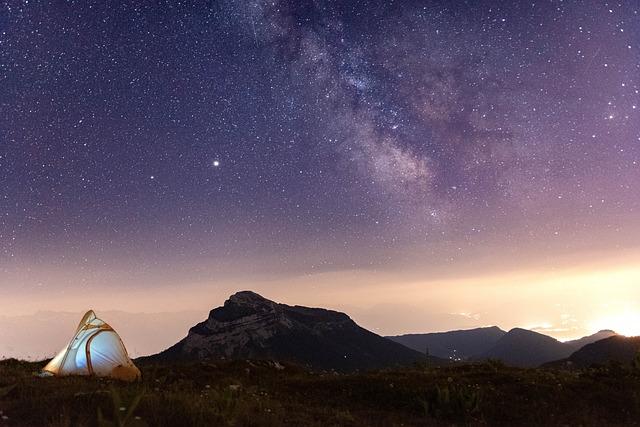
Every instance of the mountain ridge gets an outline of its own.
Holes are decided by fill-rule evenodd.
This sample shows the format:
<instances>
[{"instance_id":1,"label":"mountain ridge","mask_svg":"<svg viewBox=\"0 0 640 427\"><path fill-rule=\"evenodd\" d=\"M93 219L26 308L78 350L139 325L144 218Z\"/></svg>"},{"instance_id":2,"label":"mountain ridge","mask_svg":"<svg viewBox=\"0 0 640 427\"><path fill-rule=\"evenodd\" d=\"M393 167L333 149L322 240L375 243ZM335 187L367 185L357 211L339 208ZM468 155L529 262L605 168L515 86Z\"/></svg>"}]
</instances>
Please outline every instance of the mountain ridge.
<instances>
[{"instance_id":1,"label":"mountain ridge","mask_svg":"<svg viewBox=\"0 0 640 427\"><path fill-rule=\"evenodd\" d=\"M610 362L619 363L625 365L630 365L640 353L640 337L628 337L619 335L615 335L610 337L588 344L581 348L564 359L550 362L544 365L545 367L582 368L587 368L594 365L603 365Z\"/></svg>"},{"instance_id":2,"label":"mountain ridge","mask_svg":"<svg viewBox=\"0 0 640 427\"><path fill-rule=\"evenodd\" d=\"M404 345L417 351L424 352L428 350L431 355L452 360L466 360L483 353L487 351L507 332L496 326L428 333L419 333L388 336L387 338Z\"/></svg>"},{"instance_id":3,"label":"mountain ridge","mask_svg":"<svg viewBox=\"0 0 640 427\"><path fill-rule=\"evenodd\" d=\"M490 359L498 359L510 365L524 367L533 367L556 360L563 359L586 345L617 334L610 330L601 330L594 334L577 339L563 342L542 333L522 328L513 328L507 332L496 326L488 327L432 333L418 334L408 334L387 337L393 340L416 350L429 351L431 355L457 361L475 361Z\"/></svg>"},{"instance_id":4,"label":"mountain ridge","mask_svg":"<svg viewBox=\"0 0 640 427\"><path fill-rule=\"evenodd\" d=\"M552 337L533 331L521 328L514 328L509 331L496 343L494 347L480 356L481 359L498 359L509 365L521 367L533 367L549 361L564 358L571 354L573 349Z\"/></svg>"}]
</instances>

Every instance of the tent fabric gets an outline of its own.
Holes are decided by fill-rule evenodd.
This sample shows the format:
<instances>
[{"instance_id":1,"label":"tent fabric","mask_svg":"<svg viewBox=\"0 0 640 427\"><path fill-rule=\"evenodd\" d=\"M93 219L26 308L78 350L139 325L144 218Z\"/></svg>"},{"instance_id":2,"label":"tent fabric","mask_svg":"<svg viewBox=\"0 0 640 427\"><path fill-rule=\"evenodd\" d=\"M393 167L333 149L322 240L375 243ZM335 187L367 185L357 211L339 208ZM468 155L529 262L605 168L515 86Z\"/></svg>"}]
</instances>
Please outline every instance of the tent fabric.
<instances>
[{"instance_id":1,"label":"tent fabric","mask_svg":"<svg viewBox=\"0 0 640 427\"><path fill-rule=\"evenodd\" d=\"M43 368L43 372L59 376L74 375L89 375L101 377L109 377L123 380L132 381L139 379L141 375L139 370L131 360L123 343L118 334L106 323L97 317L91 309L84 315L67 347L62 350Z\"/></svg>"}]
</instances>

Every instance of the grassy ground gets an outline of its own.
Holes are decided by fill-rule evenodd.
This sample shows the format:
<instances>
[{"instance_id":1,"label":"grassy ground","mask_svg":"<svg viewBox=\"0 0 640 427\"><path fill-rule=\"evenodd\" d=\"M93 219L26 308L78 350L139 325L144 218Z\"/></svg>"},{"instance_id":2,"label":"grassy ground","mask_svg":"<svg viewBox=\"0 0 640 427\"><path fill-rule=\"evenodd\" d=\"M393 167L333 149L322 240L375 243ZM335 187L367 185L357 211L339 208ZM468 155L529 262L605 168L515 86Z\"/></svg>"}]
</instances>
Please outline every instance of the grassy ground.
<instances>
[{"instance_id":1,"label":"grassy ground","mask_svg":"<svg viewBox=\"0 0 640 427\"><path fill-rule=\"evenodd\" d=\"M143 382L130 384L84 377L39 378L34 375L43 364L7 360L0 362L0 426L239 426L311 426L492 425L572 425L592 426L609 425L640 425L640 370L612 366L575 372L508 368L497 363L437 368L421 367L347 375L311 373L295 366L282 366L267 362L244 361L165 366L159 365L142 365Z\"/></svg>"}]
</instances>

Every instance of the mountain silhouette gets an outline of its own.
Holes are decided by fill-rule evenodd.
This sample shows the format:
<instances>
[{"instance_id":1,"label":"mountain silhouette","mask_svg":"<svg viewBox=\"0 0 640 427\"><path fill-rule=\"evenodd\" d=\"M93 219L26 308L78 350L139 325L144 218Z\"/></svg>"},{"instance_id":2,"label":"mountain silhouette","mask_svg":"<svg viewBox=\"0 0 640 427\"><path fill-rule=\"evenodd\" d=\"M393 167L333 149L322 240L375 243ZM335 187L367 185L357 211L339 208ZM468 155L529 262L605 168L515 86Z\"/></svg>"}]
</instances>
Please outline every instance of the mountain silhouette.
<instances>
[{"instance_id":1,"label":"mountain silhouette","mask_svg":"<svg viewBox=\"0 0 640 427\"><path fill-rule=\"evenodd\" d=\"M596 333L589 336L586 336L579 339L564 342L565 344L571 346L575 352L580 349L586 345L617 335L615 331L609 330L601 330Z\"/></svg>"},{"instance_id":2,"label":"mountain silhouette","mask_svg":"<svg viewBox=\"0 0 640 427\"><path fill-rule=\"evenodd\" d=\"M640 337L626 337L619 335L615 335L587 345L575 352L565 359L552 362L546 365L548 367L567 367L584 368L596 365L603 365L611 362L615 362L627 365L631 364L637 356L640 351Z\"/></svg>"},{"instance_id":3,"label":"mountain silhouette","mask_svg":"<svg viewBox=\"0 0 640 427\"><path fill-rule=\"evenodd\" d=\"M509 365L525 367L535 367L548 362L566 358L574 352L586 345L614 335L614 331L604 330L576 340L561 342L549 336L530 330L519 328L515 328L507 332L497 327L489 327L436 333L412 334L387 337L393 340L415 350L424 352L428 349L430 355L451 360L475 360L498 359Z\"/></svg>"},{"instance_id":4,"label":"mountain silhouette","mask_svg":"<svg viewBox=\"0 0 640 427\"><path fill-rule=\"evenodd\" d=\"M410 364L425 359L425 355L362 328L344 313L325 309L279 304L250 291L242 291L233 295L220 307L213 309L206 320L189 329L188 336L173 346L149 359L161 361L167 360L240 359L265 359L294 362L316 368L348 371ZM430 362L439 363L444 361L431 357Z\"/></svg>"},{"instance_id":5,"label":"mountain silhouette","mask_svg":"<svg viewBox=\"0 0 640 427\"><path fill-rule=\"evenodd\" d=\"M430 355L451 360L466 360L485 353L489 351L507 332L495 326L465 330L459 330L444 332L416 334L409 334L386 337L392 340L422 353L428 351Z\"/></svg>"},{"instance_id":6,"label":"mountain silhouette","mask_svg":"<svg viewBox=\"0 0 640 427\"><path fill-rule=\"evenodd\" d=\"M514 328L502 337L498 341L492 348L481 356L482 359L498 359L509 365L523 367L535 367L547 362L567 357L572 353L573 349L561 342L551 337L532 331L520 328Z\"/></svg>"}]
</instances>

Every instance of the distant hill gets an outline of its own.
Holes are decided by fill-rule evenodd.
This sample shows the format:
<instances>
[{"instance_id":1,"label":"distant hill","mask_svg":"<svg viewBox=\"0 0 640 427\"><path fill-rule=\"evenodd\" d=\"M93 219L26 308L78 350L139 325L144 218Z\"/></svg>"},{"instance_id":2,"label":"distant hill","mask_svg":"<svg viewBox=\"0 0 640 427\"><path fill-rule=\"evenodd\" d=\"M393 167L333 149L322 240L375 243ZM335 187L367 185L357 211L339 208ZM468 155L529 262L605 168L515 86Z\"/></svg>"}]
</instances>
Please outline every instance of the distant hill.
<instances>
[{"instance_id":1,"label":"distant hill","mask_svg":"<svg viewBox=\"0 0 640 427\"><path fill-rule=\"evenodd\" d=\"M162 361L215 359L267 359L296 362L317 368L347 371L409 364L426 359L424 355L395 342L377 335L359 326L344 313L324 309L285 305L271 301L253 292L243 291L232 295L222 306L211 311L208 318L190 329L187 337L168 349L147 359ZM440 359L430 358L433 363L444 362Z\"/></svg>"},{"instance_id":2,"label":"distant hill","mask_svg":"<svg viewBox=\"0 0 640 427\"><path fill-rule=\"evenodd\" d=\"M583 346L616 334L608 329L576 340L565 342L561 342L549 336L521 328L514 328L506 334L488 351L481 355L480 359L498 359L509 365L523 367L536 367L557 360L566 358L574 352Z\"/></svg>"},{"instance_id":3,"label":"distant hill","mask_svg":"<svg viewBox=\"0 0 640 427\"><path fill-rule=\"evenodd\" d=\"M471 360L498 359L510 365L525 367L534 367L548 362L567 357L577 350L588 344L616 335L614 331L606 330L600 331L592 335L566 342L561 342L551 337L532 331L520 328L515 328L508 332L494 326L490 327L437 333L411 334L387 337L417 351L424 353L428 347L430 355L451 360Z\"/></svg>"},{"instance_id":4,"label":"distant hill","mask_svg":"<svg viewBox=\"0 0 640 427\"><path fill-rule=\"evenodd\" d=\"M568 367L570 366L578 368L589 367L593 365L602 365L612 361L624 364L631 364L640 350L640 337L627 337L616 335L598 341L587 345L572 354L566 359L555 361L546 365L548 367Z\"/></svg>"},{"instance_id":5,"label":"distant hill","mask_svg":"<svg viewBox=\"0 0 640 427\"><path fill-rule=\"evenodd\" d=\"M482 359L498 359L509 365L523 367L534 367L547 362L567 357L572 353L573 348L551 337L529 330L518 328L514 328L506 334L488 351L481 356Z\"/></svg>"},{"instance_id":6,"label":"distant hill","mask_svg":"<svg viewBox=\"0 0 640 427\"><path fill-rule=\"evenodd\" d=\"M455 360L465 360L488 352L507 332L495 326L465 330L460 330L445 332L417 334L409 334L386 337L392 340L420 352L424 353L428 349L430 355L446 359Z\"/></svg>"},{"instance_id":7,"label":"distant hill","mask_svg":"<svg viewBox=\"0 0 640 427\"><path fill-rule=\"evenodd\" d=\"M615 331L609 330L602 330L592 335L588 336L575 340L569 341L565 341L564 344L568 345L573 348L574 352L589 344L617 335Z\"/></svg>"}]
</instances>

